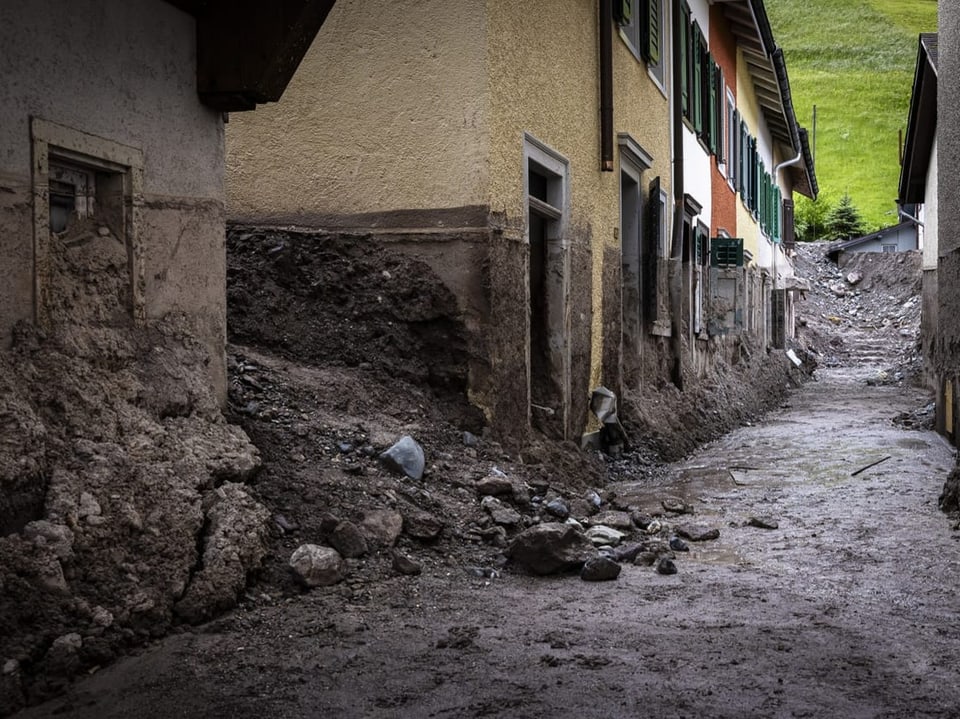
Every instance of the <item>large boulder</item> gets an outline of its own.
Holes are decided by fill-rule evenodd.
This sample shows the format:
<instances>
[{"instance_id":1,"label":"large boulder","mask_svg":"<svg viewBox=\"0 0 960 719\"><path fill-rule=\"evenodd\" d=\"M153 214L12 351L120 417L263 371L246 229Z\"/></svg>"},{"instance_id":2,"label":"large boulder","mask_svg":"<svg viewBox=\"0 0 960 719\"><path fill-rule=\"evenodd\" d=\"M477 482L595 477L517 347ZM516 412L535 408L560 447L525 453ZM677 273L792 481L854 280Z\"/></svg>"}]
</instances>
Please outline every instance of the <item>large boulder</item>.
<instances>
[{"instance_id":1,"label":"large boulder","mask_svg":"<svg viewBox=\"0 0 960 719\"><path fill-rule=\"evenodd\" d=\"M543 575L579 570L587 560L599 554L586 537L572 525L553 523L546 523L531 527L517 535L507 548L505 554L516 563L534 574Z\"/></svg>"},{"instance_id":2,"label":"large boulder","mask_svg":"<svg viewBox=\"0 0 960 719\"><path fill-rule=\"evenodd\" d=\"M338 583L344 578L345 566L344 560L335 549L312 544L304 544L297 548L290 557L289 564L297 580L307 587L328 586Z\"/></svg>"}]
</instances>

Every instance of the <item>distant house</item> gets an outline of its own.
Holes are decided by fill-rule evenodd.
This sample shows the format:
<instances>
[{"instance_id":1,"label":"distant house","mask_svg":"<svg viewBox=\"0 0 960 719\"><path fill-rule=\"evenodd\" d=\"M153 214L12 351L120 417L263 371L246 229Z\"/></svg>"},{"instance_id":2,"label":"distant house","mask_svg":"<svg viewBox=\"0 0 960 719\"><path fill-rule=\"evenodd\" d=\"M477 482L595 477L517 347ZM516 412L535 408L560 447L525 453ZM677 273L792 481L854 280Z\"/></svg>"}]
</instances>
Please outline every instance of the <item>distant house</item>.
<instances>
[{"instance_id":1,"label":"distant house","mask_svg":"<svg viewBox=\"0 0 960 719\"><path fill-rule=\"evenodd\" d=\"M903 206L916 208L912 216L918 220L919 243L922 248L922 295L921 342L927 381L938 394L938 429L953 436L953 392L947 377L937 370L937 340L939 321L938 259L940 252L938 197L939 190L938 123L938 75L939 45L937 33L924 33L919 36L917 60L912 90L899 186L898 203Z\"/></svg>"},{"instance_id":2,"label":"distant house","mask_svg":"<svg viewBox=\"0 0 960 719\"><path fill-rule=\"evenodd\" d=\"M233 120L227 128L228 218L235 223L297 227L317 231L315 237L377 245L423 260L457 297L460 321L468 329L469 396L495 430L517 436L533 427L555 437L578 439L589 429L588 404L591 389L696 384L720 358L738 357L741 340L781 346L792 333L792 262L785 242L792 237L792 193L816 195L816 181L805 133L796 122L784 63L760 0L616 0L559 0L534 12L528 3L461 0L396 0L388 13L372 0L340 0L295 76L282 105Z\"/></svg>"},{"instance_id":3,"label":"distant house","mask_svg":"<svg viewBox=\"0 0 960 719\"><path fill-rule=\"evenodd\" d=\"M60 233L77 220L93 228L70 252L108 253L119 280L100 283L98 277L75 276L67 283L88 293L108 285L124 309L109 321L140 325L173 312L185 315L210 352L212 377L220 396L225 398L224 113L254 109L257 104L277 100L334 1L293 0L282 4L191 0L129 0L119 3L96 0L38 0L30 3L0 3L0 105L3 119L0 123L0 344L10 344L14 324L23 320L45 326L57 321L53 311L70 291L52 269L63 242Z\"/></svg>"},{"instance_id":4,"label":"distant house","mask_svg":"<svg viewBox=\"0 0 960 719\"><path fill-rule=\"evenodd\" d=\"M838 262L844 253L892 253L917 250L919 238L918 225L916 221L908 219L896 225L879 230L859 237L833 243L829 247L826 254L833 262Z\"/></svg>"}]
</instances>

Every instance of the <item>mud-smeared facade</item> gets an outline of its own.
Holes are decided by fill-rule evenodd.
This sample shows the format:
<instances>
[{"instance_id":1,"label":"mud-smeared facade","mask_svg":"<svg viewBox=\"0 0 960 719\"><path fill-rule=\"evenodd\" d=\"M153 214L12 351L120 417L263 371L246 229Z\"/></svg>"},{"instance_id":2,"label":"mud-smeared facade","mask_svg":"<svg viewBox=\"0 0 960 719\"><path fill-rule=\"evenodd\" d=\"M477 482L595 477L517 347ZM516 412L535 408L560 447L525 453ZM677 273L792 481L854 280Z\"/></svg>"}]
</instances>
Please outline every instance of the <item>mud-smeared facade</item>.
<instances>
[{"instance_id":1,"label":"mud-smeared facade","mask_svg":"<svg viewBox=\"0 0 960 719\"><path fill-rule=\"evenodd\" d=\"M556 438L579 440L593 429L588 410L590 392L601 385L613 390L698 380L716 356L734 353L739 333L752 330L772 342L766 327L770 303L775 277L793 274L779 243L785 222L772 190L816 192L815 180L787 94L769 27L756 22L758 2L699 3L693 12L684 2L565 0L542 12L504 1L397 2L389 16L369 0L339 1L288 89L283 105L233 120L227 128L228 219L239 224L297 227L400 250L426 263L453 292L468 336L469 396L498 433L520 437L532 426ZM706 38L715 43L727 77L721 93L751 96L743 123L761 143L768 183L758 174L753 205L730 184L729 161L716 155L734 131L719 95L709 94L720 89ZM682 99L695 96L714 133L707 142ZM717 236L744 241L716 262L709 238ZM775 89L758 101L754 86L771 78ZM770 277L751 296L746 277ZM770 175L783 160L794 160L789 169ZM748 270L731 258L751 257ZM746 325L751 312L764 319Z\"/></svg>"},{"instance_id":2,"label":"mud-smeared facade","mask_svg":"<svg viewBox=\"0 0 960 719\"><path fill-rule=\"evenodd\" d=\"M223 112L255 108L257 103L276 99L316 31L331 3L313 3L313 10L288 8L288 18L271 11L189 1L136 0L119 6L93 1L44 0L0 8L0 45L5 63L0 84L3 119L0 128L0 341L8 346L14 325L21 320L49 326L51 308L64 288L51 281L51 244L73 219L89 220L104 233L84 244L92 253L113 242L127 258L122 287L125 321L139 325L172 312L185 313L210 352L213 381L221 397L225 396L224 340L225 334L224 260ZM292 20L297 13L300 24L270 35L266 29ZM229 47L223 35L232 33L232 42L248 42L247 48ZM246 59L252 47L263 51L256 60ZM260 32L270 40L254 41Z\"/></svg>"}]
</instances>

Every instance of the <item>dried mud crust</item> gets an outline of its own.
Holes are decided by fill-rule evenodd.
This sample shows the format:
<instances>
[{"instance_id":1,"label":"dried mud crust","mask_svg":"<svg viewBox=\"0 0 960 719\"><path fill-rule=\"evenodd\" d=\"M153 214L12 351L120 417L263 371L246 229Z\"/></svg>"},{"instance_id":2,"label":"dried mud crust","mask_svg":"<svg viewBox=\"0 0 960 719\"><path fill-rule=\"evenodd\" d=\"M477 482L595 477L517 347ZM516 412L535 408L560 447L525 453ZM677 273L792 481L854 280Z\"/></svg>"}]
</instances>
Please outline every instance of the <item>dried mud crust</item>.
<instances>
[{"instance_id":1,"label":"dried mud crust","mask_svg":"<svg viewBox=\"0 0 960 719\"><path fill-rule=\"evenodd\" d=\"M266 512L241 486L259 467L258 452L238 427L225 423L212 390L206 349L191 335L189 320L174 315L141 328L131 327L126 309L126 251L107 228L79 222L51 240L50 329L42 332L28 324L16 327L13 347L0 355L0 715L58 692L74 675L103 665L132 647L169 632L174 623L200 621L233 606L250 569L258 565L266 549Z\"/></svg>"}]
</instances>

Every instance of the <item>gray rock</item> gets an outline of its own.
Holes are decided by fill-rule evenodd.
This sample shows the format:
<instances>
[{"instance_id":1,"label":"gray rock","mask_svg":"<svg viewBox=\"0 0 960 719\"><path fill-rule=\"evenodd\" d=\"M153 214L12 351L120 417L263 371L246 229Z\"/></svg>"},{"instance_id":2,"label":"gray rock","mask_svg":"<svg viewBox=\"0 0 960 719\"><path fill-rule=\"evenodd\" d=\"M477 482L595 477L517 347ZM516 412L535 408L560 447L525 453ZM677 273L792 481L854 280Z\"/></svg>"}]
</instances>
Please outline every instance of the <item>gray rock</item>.
<instances>
[{"instance_id":1,"label":"gray rock","mask_svg":"<svg viewBox=\"0 0 960 719\"><path fill-rule=\"evenodd\" d=\"M590 517L585 523L591 526L604 525L622 531L628 532L634 529L634 525L630 513L622 511L610 510L600 512Z\"/></svg>"},{"instance_id":2,"label":"gray rock","mask_svg":"<svg viewBox=\"0 0 960 719\"><path fill-rule=\"evenodd\" d=\"M378 509L365 512L361 521L361 528L370 543L381 546L390 547L394 546L403 529L403 517L399 511L384 509Z\"/></svg>"},{"instance_id":3,"label":"gray rock","mask_svg":"<svg viewBox=\"0 0 960 719\"><path fill-rule=\"evenodd\" d=\"M418 480L422 478L425 467L425 456L422 448L410 435L405 435L392 446L380 455L380 461L389 469L398 474L404 475L412 479Z\"/></svg>"},{"instance_id":4,"label":"gray rock","mask_svg":"<svg viewBox=\"0 0 960 719\"><path fill-rule=\"evenodd\" d=\"M680 498L674 497L669 497L661 500L661 505L665 511L677 514L692 514L694 510L692 506Z\"/></svg>"},{"instance_id":5,"label":"gray rock","mask_svg":"<svg viewBox=\"0 0 960 719\"><path fill-rule=\"evenodd\" d=\"M633 562L638 555L644 550L644 544L637 543L615 547L611 546L602 547L602 550L607 556L617 562Z\"/></svg>"},{"instance_id":6,"label":"gray rock","mask_svg":"<svg viewBox=\"0 0 960 719\"><path fill-rule=\"evenodd\" d=\"M352 522L345 520L337 524L329 538L330 543L343 557L350 558L361 557L369 551L366 539L358 526Z\"/></svg>"},{"instance_id":7,"label":"gray rock","mask_svg":"<svg viewBox=\"0 0 960 719\"><path fill-rule=\"evenodd\" d=\"M293 553L289 561L289 565L293 571L296 578L307 587L328 586L338 583L344 578L345 566L344 560L335 549L311 544L304 544L297 548Z\"/></svg>"},{"instance_id":8,"label":"gray rock","mask_svg":"<svg viewBox=\"0 0 960 719\"><path fill-rule=\"evenodd\" d=\"M702 525L682 525L676 527L676 532L679 536L694 542L700 542L714 540L718 539L721 531L717 528L713 528Z\"/></svg>"},{"instance_id":9,"label":"gray rock","mask_svg":"<svg viewBox=\"0 0 960 719\"><path fill-rule=\"evenodd\" d=\"M550 514L562 520L564 520L568 518L570 514L570 508L566 501L561 498L555 498L547 503L545 506L546 511Z\"/></svg>"},{"instance_id":10,"label":"gray rock","mask_svg":"<svg viewBox=\"0 0 960 719\"><path fill-rule=\"evenodd\" d=\"M617 579L621 571L621 565L612 559L607 557L600 556L589 559L584 565L580 573L581 579L585 581L607 581Z\"/></svg>"},{"instance_id":11,"label":"gray rock","mask_svg":"<svg viewBox=\"0 0 960 719\"><path fill-rule=\"evenodd\" d=\"M689 546L681 538L674 536L669 541L669 546L672 550L681 552L685 552L689 551Z\"/></svg>"},{"instance_id":12,"label":"gray rock","mask_svg":"<svg viewBox=\"0 0 960 719\"><path fill-rule=\"evenodd\" d=\"M422 571L421 565L405 555L395 550L392 556L392 567L398 574L410 576L420 575Z\"/></svg>"},{"instance_id":13,"label":"gray rock","mask_svg":"<svg viewBox=\"0 0 960 719\"><path fill-rule=\"evenodd\" d=\"M408 535L417 539L426 540L432 540L437 538L445 526L443 521L431 513L410 505L402 511L403 519L403 531Z\"/></svg>"},{"instance_id":14,"label":"gray rock","mask_svg":"<svg viewBox=\"0 0 960 719\"><path fill-rule=\"evenodd\" d=\"M769 517L753 516L749 518L747 524L750 526L765 529L773 530L779 528L779 524L777 520Z\"/></svg>"},{"instance_id":15,"label":"gray rock","mask_svg":"<svg viewBox=\"0 0 960 719\"><path fill-rule=\"evenodd\" d=\"M490 516L495 524L508 527L515 526L521 522L522 517L516 510L504 504L496 498L491 496L486 496L481 502L481 506Z\"/></svg>"},{"instance_id":16,"label":"gray rock","mask_svg":"<svg viewBox=\"0 0 960 719\"><path fill-rule=\"evenodd\" d=\"M513 484L509 478L498 475L491 474L477 481L475 486L478 493L482 496L492 496L507 495L513 493Z\"/></svg>"},{"instance_id":17,"label":"gray rock","mask_svg":"<svg viewBox=\"0 0 960 719\"><path fill-rule=\"evenodd\" d=\"M618 545L626 535L622 532L604 525L596 525L588 529L585 533L586 537L596 546L613 545Z\"/></svg>"},{"instance_id":18,"label":"gray rock","mask_svg":"<svg viewBox=\"0 0 960 719\"><path fill-rule=\"evenodd\" d=\"M656 571L663 575L672 575L677 573L677 567L673 560L667 557L661 557L656 564Z\"/></svg>"},{"instance_id":19,"label":"gray rock","mask_svg":"<svg viewBox=\"0 0 960 719\"><path fill-rule=\"evenodd\" d=\"M859 271L853 271L846 275L846 281L851 285L856 285L863 280L863 273Z\"/></svg>"},{"instance_id":20,"label":"gray rock","mask_svg":"<svg viewBox=\"0 0 960 719\"><path fill-rule=\"evenodd\" d=\"M535 574L546 575L580 569L588 559L597 556L597 551L582 533L572 526L556 523L547 523L528 528L515 537L505 551L506 556L525 569Z\"/></svg>"},{"instance_id":21,"label":"gray rock","mask_svg":"<svg viewBox=\"0 0 960 719\"><path fill-rule=\"evenodd\" d=\"M463 431L463 444L468 447L474 447L478 445L479 439L475 435L468 431Z\"/></svg>"}]
</instances>

